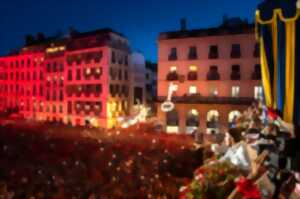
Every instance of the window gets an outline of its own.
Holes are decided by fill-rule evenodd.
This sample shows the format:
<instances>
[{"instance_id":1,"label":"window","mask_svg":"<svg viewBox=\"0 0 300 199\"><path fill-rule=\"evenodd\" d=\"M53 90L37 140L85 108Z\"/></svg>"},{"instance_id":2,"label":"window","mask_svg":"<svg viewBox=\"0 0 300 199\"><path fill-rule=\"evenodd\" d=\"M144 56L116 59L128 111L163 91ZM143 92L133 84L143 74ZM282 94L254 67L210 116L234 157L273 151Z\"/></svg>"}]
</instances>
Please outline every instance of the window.
<instances>
[{"instance_id":1,"label":"window","mask_svg":"<svg viewBox=\"0 0 300 199\"><path fill-rule=\"evenodd\" d=\"M254 91L254 97L255 99L259 99L259 100L263 99L263 90L262 86L255 86Z\"/></svg>"},{"instance_id":2,"label":"window","mask_svg":"<svg viewBox=\"0 0 300 199\"><path fill-rule=\"evenodd\" d=\"M55 61L53 64L53 72L57 72L57 63Z\"/></svg>"},{"instance_id":3,"label":"window","mask_svg":"<svg viewBox=\"0 0 300 199\"><path fill-rule=\"evenodd\" d=\"M197 50L196 46L193 46L189 48L189 50L188 59L192 60L197 59Z\"/></svg>"},{"instance_id":4,"label":"window","mask_svg":"<svg viewBox=\"0 0 300 199\"><path fill-rule=\"evenodd\" d=\"M139 87L134 87L134 103L135 105L140 104L144 103L143 102L143 88Z\"/></svg>"},{"instance_id":5,"label":"window","mask_svg":"<svg viewBox=\"0 0 300 199\"><path fill-rule=\"evenodd\" d=\"M232 67L231 80L240 80L241 76L240 78L240 65L232 65Z\"/></svg>"},{"instance_id":6,"label":"window","mask_svg":"<svg viewBox=\"0 0 300 199\"><path fill-rule=\"evenodd\" d=\"M172 49L171 47L170 53L168 59L168 60L172 61L173 60L177 60L177 50L174 46Z\"/></svg>"},{"instance_id":7,"label":"window","mask_svg":"<svg viewBox=\"0 0 300 199\"><path fill-rule=\"evenodd\" d=\"M56 92L54 90L53 93L52 100L55 101L56 101L57 96L56 98Z\"/></svg>"},{"instance_id":8,"label":"window","mask_svg":"<svg viewBox=\"0 0 300 199\"><path fill-rule=\"evenodd\" d=\"M254 57L258 58L260 55L260 51L258 42L257 44L256 42L253 54Z\"/></svg>"},{"instance_id":9,"label":"window","mask_svg":"<svg viewBox=\"0 0 300 199\"><path fill-rule=\"evenodd\" d=\"M216 45L212 45L210 46L209 55L209 59L217 59L219 56L218 50L218 46Z\"/></svg>"},{"instance_id":10,"label":"window","mask_svg":"<svg viewBox=\"0 0 300 199\"><path fill-rule=\"evenodd\" d=\"M240 89L240 87L238 86L233 86L231 90L231 96L234 97L239 97Z\"/></svg>"},{"instance_id":11,"label":"window","mask_svg":"<svg viewBox=\"0 0 300 199\"><path fill-rule=\"evenodd\" d=\"M94 72L95 79L100 79L100 77L102 74L102 67L97 68L95 70L95 74Z\"/></svg>"},{"instance_id":12,"label":"window","mask_svg":"<svg viewBox=\"0 0 300 199\"><path fill-rule=\"evenodd\" d=\"M72 79L72 70L68 70L68 80L71 81Z\"/></svg>"},{"instance_id":13,"label":"window","mask_svg":"<svg viewBox=\"0 0 300 199\"><path fill-rule=\"evenodd\" d=\"M220 118L219 112L216 110L210 110L207 114L207 128L218 128L219 116Z\"/></svg>"},{"instance_id":14,"label":"window","mask_svg":"<svg viewBox=\"0 0 300 199\"><path fill-rule=\"evenodd\" d=\"M63 113L63 106L61 104L59 107L59 112L62 113Z\"/></svg>"},{"instance_id":15,"label":"window","mask_svg":"<svg viewBox=\"0 0 300 199\"><path fill-rule=\"evenodd\" d=\"M64 71L64 67L63 63L60 63L59 68L60 72L63 72Z\"/></svg>"},{"instance_id":16,"label":"window","mask_svg":"<svg viewBox=\"0 0 300 199\"><path fill-rule=\"evenodd\" d=\"M30 74L31 73L27 72L27 80L30 81Z\"/></svg>"},{"instance_id":17,"label":"window","mask_svg":"<svg viewBox=\"0 0 300 199\"><path fill-rule=\"evenodd\" d=\"M81 78L81 71L82 70L78 69L76 71L76 80L80 80Z\"/></svg>"},{"instance_id":18,"label":"window","mask_svg":"<svg viewBox=\"0 0 300 199\"><path fill-rule=\"evenodd\" d=\"M189 67L188 80L192 81L197 80L197 67L195 66L191 66Z\"/></svg>"},{"instance_id":19,"label":"window","mask_svg":"<svg viewBox=\"0 0 300 199\"><path fill-rule=\"evenodd\" d=\"M110 93L113 98L115 95L115 89L114 85L111 84L110 87Z\"/></svg>"},{"instance_id":20,"label":"window","mask_svg":"<svg viewBox=\"0 0 300 199\"><path fill-rule=\"evenodd\" d=\"M27 67L30 67L31 60L29 59L27 59Z\"/></svg>"},{"instance_id":21,"label":"window","mask_svg":"<svg viewBox=\"0 0 300 199\"><path fill-rule=\"evenodd\" d=\"M254 67L254 71L252 75L252 80L261 80L261 68L260 64L256 64Z\"/></svg>"},{"instance_id":22,"label":"window","mask_svg":"<svg viewBox=\"0 0 300 199\"><path fill-rule=\"evenodd\" d=\"M37 75L35 71L33 74L33 80L36 80L37 79Z\"/></svg>"},{"instance_id":23,"label":"window","mask_svg":"<svg viewBox=\"0 0 300 199\"><path fill-rule=\"evenodd\" d=\"M128 71L126 69L124 72L124 79L127 80L128 80Z\"/></svg>"},{"instance_id":24,"label":"window","mask_svg":"<svg viewBox=\"0 0 300 199\"><path fill-rule=\"evenodd\" d=\"M167 76L167 80L169 81L173 81L178 80L177 67L175 66L171 66L170 69L170 71Z\"/></svg>"},{"instance_id":25,"label":"window","mask_svg":"<svg viewBox=\"0 0 300 199\"><path fill-rule=\"evenodd\" d=\"M112 63L116 63L116 55L114 51L112 51L112 56L111 61Z\"/></svg>"},{"instance_id":26,"label":"window","mask_svg":"<svg viewBox=\"0 0 300 199\"><path fill-rule=\"evenodd\" d=\"M32 92L33 96L36 96L36 85L34 85L33 88L33 94Z\"/></svg>"},{"instance_id":27,"label":"window","mask_svg":"<svg viewBox=\"0 0 300 199\"><path fill-rule=\"evenodd\" d=\"M51 72L51 66L49 62L46 67L46 70L48 73Z\"/></svg>"},{"instance_id":28,"label":"window","mask_svg":"<svg viewBox=\"0 0 300 199\"><path fill-rule=\"evenodd\" d=\"M64 97L63 91L61 89L59 95L59 100L62 101L63 101Z\"/></svg>"},{"instance_id":29,"label":"window","mask_svg":"<svg viewBox=\"0 0 300 199\"><path fill-rule=\"evenodd\" d=\"M240 44L232 44L231 57L232 58L241 58L241 51Z\"/></svg>"},{"instance_id":30,"label":"window","mask_svg":"<svg viewBox=\"0 0 300 199\"><path fill-rule=\"evenodd\" d=\"M68 101L67 110L68 114L72 114L72 102Z\"/></svg>"},{"instance_id":31,"label":"window","mask_svg":"<svg viewBox=\"0 0 300 199\"><path fill-rule=\"evenodd\" d=\"M117 85L115 85L115 91L118 96L120 93L120 87L117 83Z\"/></svg>"},{"instance_id":32,"label":"window","mask_svg":"<svg viewBox=\"0 0 300 199\"><path fill-rule=\"evenodd\" d=\"M197 94L197 87L195 86L190 86L189 89L189 94L194 95L192 94Z\"/></svg>"},{"instance_id":33,"label":"window","mask_svg":"<svg viewBox=\"0 0 300 199\"><path fill-rule=\"evenodd\" d=\"M122 71L123 70L119 69L118 78L120 80L122 80Z\"/></svg>"},{"instance_id":34,"label":"window","mask_svg":"<svg viewBox=\"0 0 300 199\"><path fill-rule=\"evenodd\" d=\"M102 85L101 84L97 84L95 87L96 94L101 94L102 92Z\"/></svg>"},{"instance_id":35,"label":"window","mask_svg":"<svg viewBox=\"0 0 300 199\"><path fill-rule=\"evenodd\" d=\"M40 84L40 87L39 89L40 91L39 90L40 96L43 96L43 88Z\"/></svg>"},{"instance_id":36,"label":"window","mask_svg":"<svg viewBox=\"0 0 300 199\"><path fill-rule=\"evenodd\" d=\"M128 66L128 55L125 55L125 65Z\"/></svg>"},{"instance_id":37,"label":"window","mask_svg":"<svg viewBox=\"0 0 300 199\"><path fill-rule=\"evenodd\" d=\"M218 66L210 66L209 72L208 72L207 76L207 80L220 80L220 74L218 72Z\"/></svg>"}]
</instances>

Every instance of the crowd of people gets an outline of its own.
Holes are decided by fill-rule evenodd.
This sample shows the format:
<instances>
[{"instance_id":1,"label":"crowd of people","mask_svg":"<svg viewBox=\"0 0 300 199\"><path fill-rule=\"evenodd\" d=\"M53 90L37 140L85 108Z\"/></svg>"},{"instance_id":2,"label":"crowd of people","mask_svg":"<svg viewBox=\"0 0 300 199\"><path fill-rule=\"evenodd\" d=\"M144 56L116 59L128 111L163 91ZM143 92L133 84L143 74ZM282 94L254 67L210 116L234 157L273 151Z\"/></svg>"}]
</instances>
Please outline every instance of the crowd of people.
<instances>
[{"instance_id":1,"label":"crowd of people","mask_svg":"<svg viewBox=\"0 0 300 199\"><path fill-rule=\"evenodd\" d=\"M201 153L194 150L192 138L182 135L170 135L153 133L151 128L141 125L124 130L116 130L99 132L94 129L76 129L76 133L72 132L72 136L62 135L75 130L71 128L61 127L46 128L42 125L38 127L17 127L13 125L0 126L0 196L7 199L11 198L38 199L49 198L64 199L87 198L91 199L98 198L104 199L109 198L177 198L180 186L185 183L187 178L191 178L195 169L202 164Z\"/></svg>"}]
</instances>

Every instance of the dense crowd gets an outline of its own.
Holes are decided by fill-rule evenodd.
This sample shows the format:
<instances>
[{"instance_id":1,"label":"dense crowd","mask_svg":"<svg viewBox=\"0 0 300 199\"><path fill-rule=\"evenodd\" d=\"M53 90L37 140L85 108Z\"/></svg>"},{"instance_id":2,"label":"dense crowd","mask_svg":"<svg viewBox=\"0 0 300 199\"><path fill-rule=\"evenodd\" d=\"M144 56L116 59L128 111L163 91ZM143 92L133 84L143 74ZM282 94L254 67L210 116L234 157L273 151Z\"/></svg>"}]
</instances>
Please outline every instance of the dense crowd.
<instances>
[{"instance_id":1,"label":"dense crowd","mask_svg":"<svg viewBox=\"0 0 300 199\"><path fill-rule=\"evenodd\" d=\"M33 127L16 127L16 125L0 126L0 196L7 198L27 198L33 199L54 198L58 199L99 198L103 199L108 198L177 198L180 186L185 183L187 178L191 178L196 167L202 164L201 152L193 150L193 139L183 135L170 135L153 133L151 128L145 126L133 127L126 130L99 131L94 129L75 129L64 127L53 127L52 129L42 125ZM72 136L62 135L72 133Z\"/></svg>"}]
</instances>

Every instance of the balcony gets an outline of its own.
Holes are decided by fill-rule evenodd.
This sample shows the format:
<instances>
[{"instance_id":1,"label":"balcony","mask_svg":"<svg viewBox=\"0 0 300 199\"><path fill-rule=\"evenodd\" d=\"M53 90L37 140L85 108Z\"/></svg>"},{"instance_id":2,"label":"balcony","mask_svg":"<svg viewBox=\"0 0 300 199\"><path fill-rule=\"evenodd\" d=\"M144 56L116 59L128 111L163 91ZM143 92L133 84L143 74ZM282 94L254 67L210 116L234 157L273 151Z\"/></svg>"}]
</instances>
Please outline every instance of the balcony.
<instances>
[{"instance_id":1,"label":"balcony","mask_svg":"<svg viewBox=\"0 0 300 199\"><path fill-rule=\"evenodd\" d=\"M177 55L175 54L170 54L168 58L169 61L173 61L177 60Z\"/></svg>"},{"instance_id":2,"label":"balcony","mask_svg":"<svg viewBox=\"0 0 300 199\"><path fill-rule=\"evenodd\" d=\"M217 72L209 72L207 75L207 80L220 80L220 74Z\"/></svg>"},{"instance_id":3,"label":"balcony","mask_svg":"<svg viewBox=\"0 0 300 199\"><path fill-rule=\"evenodd\" d=\"M180 104L223 104L242 105L251 105L254 101L255 103L255 99L250 97L207 97L199 95L183 95L185 96L177 97L172 97L172 102ZM159 103L166 101L166 97L162 97L160 96L159 98L158 96L156 101Z\"/></svg>"},{"instance_id":4,"label":"balcony","mask_svg":"<svg viewBox=\"0 0 300 199\"><path fill-rule=\"evenodd\" d=\"M196 81L198 79L197 72L189 72L188 75L188 80L192 81Z\"/></svg>"},{"instance_id":5,"label":"balcony","mask_svg":"<svg viewBox=\"0 0 300 199\"><path fill-rule=\"evenodd\" d=\"M254 71L252 74L251 78L253 79L251 80L261 80L261 72L259 71Z\"/></svg>"},{"instance_id":6,"label":"balcony","mask_svg":"<svg viewBox=\"0 0 300 199\"><path fill-rule=\"evenodd\" d=\"M240 80L241 78L240 72L232 72L231 75L231 80Z\"/></svg>"},{"instance_id":7,"label":"balcony","mask_svg":"<svg viewBox=\"0 0 300 199\"><path fill-rule=\"evenodd\" d=\"M168 73L167 77L167 81L175 81L179 80L179 74L178 76L177 72L171 72L169 73Z\"/></svg>"}]
</instances>

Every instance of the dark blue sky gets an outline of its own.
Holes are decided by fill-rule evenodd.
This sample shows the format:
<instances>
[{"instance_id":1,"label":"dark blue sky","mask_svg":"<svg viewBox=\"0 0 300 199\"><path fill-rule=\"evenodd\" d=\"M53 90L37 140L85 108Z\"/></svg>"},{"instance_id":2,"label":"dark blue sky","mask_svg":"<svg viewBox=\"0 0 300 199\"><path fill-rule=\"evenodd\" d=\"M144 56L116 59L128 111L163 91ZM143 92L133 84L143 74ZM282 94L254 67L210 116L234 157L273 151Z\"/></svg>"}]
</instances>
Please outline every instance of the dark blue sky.
<instances>
[{"instance_id":1,"label":"dark blue sky","mask_svg":"<svg viewBox=\"0 0 300 199\"><path fill-rule=\"evenodd\" d=\"M38 32L43 32L47 35L51 35L55 33L59 30L66 32L71 25L80 31L86 31L106 27L110 27L128 37L134 50L144 53L146 58L155 61L157 56L156 44L158 33L164 31L175 30L179 28L179 20L183 17L187 18L188 22L188 28L201 28L215 26L220 23L224 14L226 14L231 17L236 16L253 20L255 9L260 0L146 0L67 0L3 0L1 3L0 18L0 54L2 55L6 53L11 49L17 48L23 45L24 35L28 34L35 34Z\"/></svg>"}]
</instances>

